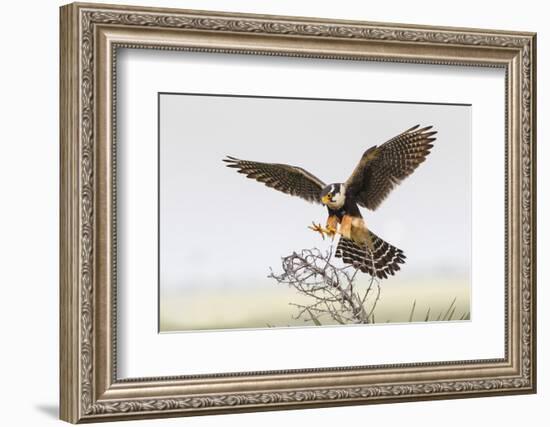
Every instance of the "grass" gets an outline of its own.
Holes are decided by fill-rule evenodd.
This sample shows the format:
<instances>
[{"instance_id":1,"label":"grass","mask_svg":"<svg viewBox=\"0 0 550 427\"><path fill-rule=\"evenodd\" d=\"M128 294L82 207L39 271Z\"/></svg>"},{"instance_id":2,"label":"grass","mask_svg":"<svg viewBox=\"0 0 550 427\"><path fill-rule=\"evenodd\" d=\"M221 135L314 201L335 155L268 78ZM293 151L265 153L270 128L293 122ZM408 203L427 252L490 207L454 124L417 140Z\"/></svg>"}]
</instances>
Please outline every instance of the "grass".
<instances>
[{"instance_id":1,"label":"grass","mask_svg":"<svg viewBox=\"0 0 550 427\"><path fill-rule=\"evenodd\" d=\"M314 315L307 323L302 319L294 319L296 311L288 302L300 302L294 290L271 286L246 287L229 287L217 290L207 289L167 293L163 291L161 303L161 332L195 330L263 328L345 324L344 322ZM433 322L470 320L470 290L468 282L435 280L430 283L416 281L384 286L381 296L375 311L371 316L373 323L381 324L390 323Z\"/></svg>"},{"instance_id":2,"label":"grass","mask_svg":"<svg viewBox=\"0 0 550 427\"><path fill-rule=\"evenodd\" d=\"M434 321L459 321L470 320L470 310L464 312L459 316L455 317L456 309L456 305L457 298L455 297L447 308L444 313L440 311L436 318L431 318L431 309L429 306L423 319L415 319L414 316L415 313L416 299L413 303L409 317L409 322L417 322L421 321L425 322Z\"/></svg>"},{"instance_id":3,"label":"grass","mask_svg":"<svg viewBox=\"0 0 550 427\"><path fill-rule=\"evenodd\" d=\"M454 316L456 309L455 305L457 298L455 297L445 311L446 312L440 311L436 318L430 318L431 309L429 306L424 317L420 319L415 319L416 299L414 300L409 314L408 321L410 323L427 322L462 321L470 320L470 311L464 312L459 316ZM313 324L317 326L321 326L324 324L309 310L307 310ZM277 326L266 323L269 328L273 328ZM372 317L372 323L376 323L373 312ZM389 319L384 323L396 323ZM343 322L339 322L337 323L344 324Z\"/></svg>"}]
</instances>

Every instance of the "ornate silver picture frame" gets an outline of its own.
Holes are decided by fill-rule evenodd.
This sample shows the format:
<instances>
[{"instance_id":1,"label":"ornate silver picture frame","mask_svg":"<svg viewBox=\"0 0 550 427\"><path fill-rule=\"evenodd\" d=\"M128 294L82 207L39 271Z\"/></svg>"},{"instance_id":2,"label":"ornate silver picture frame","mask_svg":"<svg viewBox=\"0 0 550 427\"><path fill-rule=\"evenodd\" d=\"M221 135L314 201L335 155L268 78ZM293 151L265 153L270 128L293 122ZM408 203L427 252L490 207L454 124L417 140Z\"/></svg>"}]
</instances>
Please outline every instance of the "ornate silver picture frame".
<instances>
[{"instance_id":1,"label":"ornate silver picture frame","mask_svg":"<svg viewBox=\"0 0 550 427\"><path fill-rule=\"evenodd\" d=\"M60 228L60 418L71 423L285 409L529 393L536 392L536 37L534 33L345 21L77 3L61 7L60 67L61 211ZM118 353L124 338L116 325L120 300L117 291L117 259L121 256L117 241L117 145L117 67L118 54L122 49L225 54L237 61L239 55L367 62L440 65L448 67L497 68L505 72L501 96L504 101L504 138L499 143L504 153L503 200L504 280L502 284L504 297L502 357L402 363L362 364L284 369L186 374L184 359L180 375L121 378ZM491 175L491 165L487 165L486 173Z\"/></svg>"}]
</instances>

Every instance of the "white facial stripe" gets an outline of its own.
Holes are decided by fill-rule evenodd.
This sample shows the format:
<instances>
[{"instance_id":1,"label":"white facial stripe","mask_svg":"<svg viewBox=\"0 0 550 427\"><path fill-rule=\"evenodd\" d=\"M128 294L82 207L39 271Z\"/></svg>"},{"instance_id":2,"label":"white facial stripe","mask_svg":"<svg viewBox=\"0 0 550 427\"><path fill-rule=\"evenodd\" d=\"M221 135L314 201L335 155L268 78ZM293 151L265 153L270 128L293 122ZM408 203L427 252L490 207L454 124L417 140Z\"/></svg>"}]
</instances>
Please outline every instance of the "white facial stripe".
<instances>
[{"instance_id":1,"label":"white facial stripe","mask_svg":"<svg viewBox=\"0 0 550 427\"><path fill-rule=\"evenodd\" d=\"M340 186L340 192L336 194L334 194L335 187L334 183L332 186L331 184L331 192L333 193L332 202L328 203L329 207L333 208L334 209L339 209L344 205L345 201L345 187L342 183Z\"/></svg>"},{"instance_id":2,"label":"white facial stripe","mask_svg":"<svg viewBox=\"0 0 550 427\"><path fill-rule=\"evenodd\" d=\"M335 195L334 194L332 204L339 208L344 205L344 194L340 193L339 193Z\"/></svg>"}]
</instances>

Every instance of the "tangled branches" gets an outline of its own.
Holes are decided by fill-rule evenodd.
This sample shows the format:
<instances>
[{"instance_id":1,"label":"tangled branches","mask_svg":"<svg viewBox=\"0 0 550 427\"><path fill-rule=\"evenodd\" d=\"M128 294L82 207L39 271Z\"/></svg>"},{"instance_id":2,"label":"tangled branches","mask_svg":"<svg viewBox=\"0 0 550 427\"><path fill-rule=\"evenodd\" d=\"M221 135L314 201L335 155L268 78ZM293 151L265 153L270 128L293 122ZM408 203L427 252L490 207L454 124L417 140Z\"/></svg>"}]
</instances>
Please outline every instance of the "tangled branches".
<instances>
[{"instance_id":1,"label":"tangled branches","mask_svg":"<svg viewBox=\"0 0 550 427\"><path fill-rule=\"evenodd\" d=\"M272 270L268 277L274 279L280 284L285 284L293 288L300 294L306 297L307 303L289 303L297 308L298 312L295 318L302 318L317 325L322 325L322 319L328 318L340 324L365 324L374 322L374 310L380 297L380 289L379 282L373 277L369 277L366 283L355 283L359 270L350 265L340 266L333 264L332 247L324 253L317 248L305 249L282 258L282 274L275 274Z\"/></svg>"}]
</instances>

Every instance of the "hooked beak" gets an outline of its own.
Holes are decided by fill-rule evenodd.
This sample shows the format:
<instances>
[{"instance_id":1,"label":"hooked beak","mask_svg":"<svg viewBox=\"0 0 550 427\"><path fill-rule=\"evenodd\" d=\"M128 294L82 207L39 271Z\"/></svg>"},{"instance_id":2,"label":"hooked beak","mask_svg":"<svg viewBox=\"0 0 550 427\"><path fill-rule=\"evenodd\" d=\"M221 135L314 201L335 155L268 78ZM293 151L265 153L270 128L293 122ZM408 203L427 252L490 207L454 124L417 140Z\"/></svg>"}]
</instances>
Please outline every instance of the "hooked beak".
<instances>
[{"instance_id":1,"label":"hooked beak","mask_svg":"<svg viewBox=\"0 0 550 427\"><path fill-rule=\"evenodd\" d=\"M332 199L328 196L330 195L326 195L324 196L323 196L321 200L323 204L327 205L331 200Z\"/></svg>"}]
</instances>

